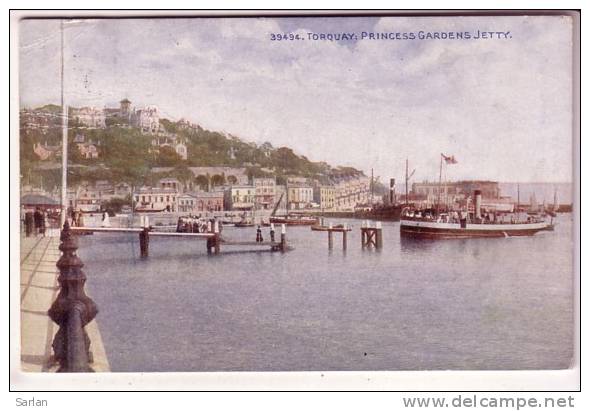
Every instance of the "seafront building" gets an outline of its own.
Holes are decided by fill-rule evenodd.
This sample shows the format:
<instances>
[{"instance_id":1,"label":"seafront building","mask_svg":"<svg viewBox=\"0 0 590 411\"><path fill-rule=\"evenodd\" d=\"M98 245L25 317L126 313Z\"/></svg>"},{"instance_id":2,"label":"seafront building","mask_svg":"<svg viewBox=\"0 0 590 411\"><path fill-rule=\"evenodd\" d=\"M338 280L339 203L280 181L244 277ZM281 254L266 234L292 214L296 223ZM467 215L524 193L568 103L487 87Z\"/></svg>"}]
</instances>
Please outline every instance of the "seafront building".
<instances>
[{"instance_id":1,"label":"seafront building","mask_svg":"<svg viewBox=\"0 0 590 411\"><path fill-rule=\"evenodd\" d=\"M133 193L130 185L124 182L113 184L106 180L98 180L92 184L88 182L82 182L76 187L69 187L67 192L68 206L73 210L77 210L85 212L99 212L104 204L109 201L116 198L121 199L126 199ZM60 195L59 188L57 188L51 196L58 199Z\"/></svg>"},{"instance_id":2,"label":"seafront building","mask_svg":"<svg viewBox=\"0 0 590 411\"><path fill-rule=\"evenodd\" d=\"M211 212L224 211L224 191L219 191L207 192L201 191L199 192L193 192L180 194L178 198L178 212L182 213L195 214L205 212Z\"/></svg>"},{"instance_id":3,"label":"seafront building","mask_svg":"<svg viewBox=\"0 0 590 411\"><path fill-rule=\"evenodd\" d=\"M313 187L310 186L304 183L288 183L287 188L287 201L289 210L300 210L307 209L312 207L313 199Z\"/></svg>"},{"instance_id":4,"label":"seafront building","mask_svg":"<svg viewBox=\"0 0 590 411\"><path fill-rule=\"evenodd\" d=\"M273 208L275 203L276 189L276 182L275 178L253 178L253 184L255 188L255 205L256 209L260 209L264 210Z\"/></svg>"},{"instance_id":5,"label":"seafront building","mask_svg":"<svg viewBox=\"0 0 590 411\"><path fill-rule=\"evenodd\" d=\"M179 195L178 191L170 188L148 187L141 187L134 195L135 205L136 203L135 211L152 212L159 212L163 211L172 212L177 212L178 203L177 200Z\"/></svg>"},{"instance_id":6,"label":"seafront building","mask_svg":"<svg viewBox=\"0 0 590 411\"><path fill-rule=\"evenodd\" d=\"M255 201L255 187L252 185L233 185L225 190L224 204L226 209L231 210L249 211L254 209Z\"/></svg>"},{"instance_id":7,"label":"seafront building","mask_svg":"<svg viewBox=\"0 0 590 411\"><path fill-rule=\"evenodd\" d=\"M415 197L413 203L419 201L423 206L428 207L434 206L438 203L447 205L460 204L470 199L474 190L480 190L482 194L482 201L502 203L500 195L499 183L494 181L478 180L463 180L455 182L431 182L427 181L412 184L411 194Z\"/></svg>"},{"instance_id":8,"label":"seafront building","mask_svg":"<svg viewBox=\"0 0 590 411\"><path fill-rule=\"evenodd\" d=\"M334 209L337 211L353 211L357 205L368 203L370 195L370 178L363 176L342 178L335 183L334 202Z\"/></svg>"},{"instance_id":9,"label":"seafront building","mask_svg":"<svg viewBox=\"0 0 590 411\"><path fill-rule=\"evenodd\" d=\"M335 204L336 188L332 185L316 185L313 189L314 202L319 205L321 210L331 210L334 208Z\"/></svg>"}]
</instances>

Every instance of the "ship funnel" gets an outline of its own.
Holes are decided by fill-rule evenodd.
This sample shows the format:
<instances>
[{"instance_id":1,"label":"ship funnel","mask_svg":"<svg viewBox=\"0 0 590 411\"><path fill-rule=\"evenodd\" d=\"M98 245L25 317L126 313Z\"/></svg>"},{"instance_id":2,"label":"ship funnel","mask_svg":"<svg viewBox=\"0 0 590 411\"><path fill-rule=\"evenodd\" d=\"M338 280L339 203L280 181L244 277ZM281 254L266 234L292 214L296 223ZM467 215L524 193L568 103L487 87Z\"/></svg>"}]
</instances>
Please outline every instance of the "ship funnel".
<instances>
[{"instance_id":1,"label":"ship funnel","mask_svg":"<svg viewBox=\"0 0 590 411\"><path fill-rule=\"evenodd\" d=\"M481 216L481 191L479 190L474 190L474 198L475 218L480 220Z\"/></svg>"},{"instance_id":2,"label":"ship funnel","mask_svg":"<svg viewBox=\"0 0 590 411\"><path fill-rule=\"evenodd\" d=\"M392 178L390 180L390 187L389 200L390 204L395 204L396 201L395 196L395 180L396 179Z\"/></svg>"}]
</instances>

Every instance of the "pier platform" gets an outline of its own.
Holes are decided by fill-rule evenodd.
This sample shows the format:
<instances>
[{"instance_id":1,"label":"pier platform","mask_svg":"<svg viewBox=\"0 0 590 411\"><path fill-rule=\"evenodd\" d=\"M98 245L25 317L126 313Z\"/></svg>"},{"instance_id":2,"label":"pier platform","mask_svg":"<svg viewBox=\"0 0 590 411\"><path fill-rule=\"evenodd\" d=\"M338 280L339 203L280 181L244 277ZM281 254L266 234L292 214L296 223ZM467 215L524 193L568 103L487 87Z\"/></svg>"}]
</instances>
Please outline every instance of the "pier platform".
<instances>
[{"instance_id":1,"label":"pier platform","mask_svg":"<svg viewBox=\"0 0 590 411\"><path fill-rule=\"evenodd\" d=\"M21 237L20 276L20 309L21 371L26 372L55 372L58 366L53 359L52 341L59 327L48 317L47 312L58 293L59 287L57 280L59 273L56 263L61 254L58 248L60 243L59 236L59 229L48 231L47 236L27 237ZM91 341L90 350L93 356L92 368L97 372L109 372L110 368L100 333L96 321L92 321L86 328ZM88 281L92 282L92 273L87 273Z\"/></svg>"}]
</instances>

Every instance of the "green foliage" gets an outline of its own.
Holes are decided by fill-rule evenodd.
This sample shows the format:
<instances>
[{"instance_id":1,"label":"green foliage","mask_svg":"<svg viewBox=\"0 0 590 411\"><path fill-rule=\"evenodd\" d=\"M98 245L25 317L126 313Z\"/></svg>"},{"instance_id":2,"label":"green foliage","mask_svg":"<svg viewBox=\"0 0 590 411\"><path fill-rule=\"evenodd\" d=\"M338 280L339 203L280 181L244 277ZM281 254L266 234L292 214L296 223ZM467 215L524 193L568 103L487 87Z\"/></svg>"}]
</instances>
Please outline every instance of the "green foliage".
<instances>
[{"instance_id":1,"label":"green foliage","mask_svg":"<svg viewBox=\"0 0 590 411\"><path fill-rule=\"evenodd\" d=\"M60 115L62 114L62 107L58 105L52 104L48 104L43 106L36 109L35 110L37 111Z\"/></svg>"},{"instance_id":2,"label":"green foliage","mask_svg":"<svg viewBox=\"0 0 590 411\"><path fill-rule=\"evenodd\" d=\"M183 160L176 152L175 150L168 146L164 146L159 148L158 153L154 158L153 165L157 166L168 167L173 167L180 166Z\"/></svg>"},{"instance_id":3,"label":"green foliage","mask_svg":"<svg viewBox=\"0 0 590 411\"><path fill-rule=\"evenodd\" d=\"M68 156L70 167L69 181L73 184L84 180L92 182L101 179L107 179L115 183L124 182L134 185L151 184L163 177L174 177L184 183L194 179L188 167L194 166L221 166L246 167L249 178L276 176L279 183L284 183L288 176L299 176L317 179L326 184L332 177L361 176L362 172L351 167L339 167L335 168L324 162L314 162L296 153L289 147L274 147L269 141L259 145L245 142L237 137L203 129L199 127L182 127L177 123L164 118L159 121L167 132L175 134L179 140L186 144L188 152L188 159L184 160L170 147L152 148L152 136L143 134L136 128L120 124L120 119L108 118L106 129L89 129L70 123ZM44 131L21 129L21 173L23 178L33 178L40 173L43 177L43 185L59 184L59 170L39 171L38 166L42 163L33 152L33 144L46 142L50 145L59 145L61 140L61 129L57 126ZM86 141L91 141L98 147L99 159L85 159L80 155L77 146L72 141L77 134L84 134ZM151 172L151 167L173 167L171 172L155 174ZM41 109L60 114L61 107L53 105L48 105ZM214 185L232 183L223 176L210 182ZM195 184L207 189L207 181L198 181ZM72 167L78 165L85 167Z\"/></svg>"},{"instance_id":4,"label":"green foliage","mask_svg":"<svg viewBox=\"0 0 590 411\"><path fill-rule=\"evenodd\" d=\"M167 132L172 133L176 133L178 130L177 124L167 119L160 119L160 124L164 127Z\"/></svg>"}]
</instances>

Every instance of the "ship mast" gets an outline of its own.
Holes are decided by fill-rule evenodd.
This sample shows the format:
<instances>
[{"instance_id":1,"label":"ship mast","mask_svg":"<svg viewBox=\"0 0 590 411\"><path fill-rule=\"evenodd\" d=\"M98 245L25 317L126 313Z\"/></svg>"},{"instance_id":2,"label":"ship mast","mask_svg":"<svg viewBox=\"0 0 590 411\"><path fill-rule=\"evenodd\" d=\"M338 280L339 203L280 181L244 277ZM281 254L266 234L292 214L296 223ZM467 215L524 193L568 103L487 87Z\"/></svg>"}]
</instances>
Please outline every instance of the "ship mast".
<instances>
[{"instance_id":1,"label":"ship mast","mask_svg":"<svg viewBox=\"0 0 590 411\"><path fill-rule=\"evenodd\" d=\"M406 159L405 178L405 202L406 206L409 204L408 199L408 183L409 179L408 174L408 159Z\"/></svg>"},{"instance_id":2,"label":"ship mast","mask_svg":"<svg viewBox=\"0 0 590 411\"><path fill-rule=\"evenodd\" d=\"M374 171L372 167L371 172L371 207L374 203Z\"/></svg>"},{"instance_id":3,"label":"ship mast","mask_svg":"<svg viewBox=\"0 0 590 411\"><path fill-rule=\"evenodd\" d=\"M65 104L64 91L64 23L62 19L60 27L61 34L61 70L60 74L61 80L61 97L62 119L62 176L61 199L61 226L63 226L66 220L67 208L67 165L68 143L68 128L67 108Z\"/></svg>"},{"instance_id":4,"label":"ship mast","mask_svg":"<svg viewBox=\"0 0 590 411\"><path fill-rule=\"evenodd\" d=\"M436 213L438 216L439 212L440 203L442 184L442 168L443 156L441 153L440 160L439 179L439 183L437 200L436 209Z\"/></svg>"}]
</instances>

